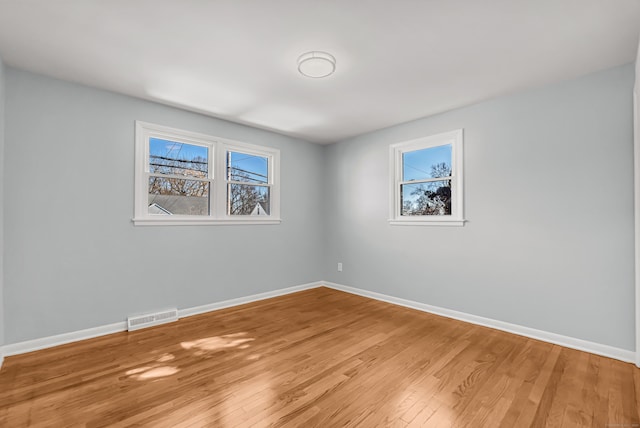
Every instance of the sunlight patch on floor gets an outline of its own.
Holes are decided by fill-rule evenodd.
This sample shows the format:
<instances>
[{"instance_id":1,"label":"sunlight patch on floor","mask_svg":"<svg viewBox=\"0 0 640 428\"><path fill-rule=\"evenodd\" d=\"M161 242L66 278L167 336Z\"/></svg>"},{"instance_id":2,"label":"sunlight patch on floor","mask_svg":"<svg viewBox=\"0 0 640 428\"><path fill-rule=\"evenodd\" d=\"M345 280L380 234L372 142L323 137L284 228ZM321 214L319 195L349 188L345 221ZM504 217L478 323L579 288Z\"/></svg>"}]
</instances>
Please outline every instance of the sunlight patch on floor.
<instances>
[{"instance_id":1,"label":"sunlight patch on floor","mask_svg":"<svg viewBox=\"0 0 640 428\"><path fill-rule=\"evenodd\" d=\"M131 369L125 372L125 375L133 379L142 381L152 379L167 377L177 373L181 370L177 367L158 364L159 363L163 363L175 359L174 355L170 353L165 353L156 359L156 362L146 366Z\"/></svg>"},{"instance_id":2,"label":"sunlight patch on floor","mask_svg":"<svg viewBox=\"0 0 640 428\"><path fill-rule=\"evenodd\" d=\"M155 367L149 366L133 369L126 372L126 375L134 379L139 380L146 380L160 378L170 376L180 371L177 367L171 366L159 366Z\"/></svg>"},{"instance_id":3,"label":"sunlight patch on floor","mask_svg":"<svg viewBox=\"0 0 640 428\"><path fill-rule=\"evenodd\" d=\"M159 362L165 362L173 360L176 357L172 354L167 354L169 353L162 355L161 357L156 360Z\"/></svg>"},{"instance_id":4,"label":"sunlight patch on floor","mask_svg":"<svg viewBox=\"0 0 640 428\"><path fill-rule=\"evenodd\" d=\"M171 366L166 366L162 367L157 367L141 373L137 375L137 380L144 380L157 378L170 376L178 372L179 370L178 368Z\"/></svg>"},{"instance_id":5,"label":"sunlight patch on floor","mask_svg":"<svg viewBox=\"0 0 640 428\"><path fill-rule=\"evenodd\" d=\"M243 332L241 333L237 333L219 336L214 336L193 341L185 341L180 344L183 349L188 350L194 350L202 352L207 352L216 351L224 349L234 348L245 349L249 347L248 343L256 339L245 336L248 334Z\"/></svg>"},{"instance_id":6,"label":"sunlight patch on floor","mask_svg":"<svg viewBox=\"0 0 640 428\"><path fill-rule=\"evenodd\" d=\"M146 367L142 367L134 369L129 370L125 373L126 375L130 376L144 372L151 369L151 367L147 366Z\"/></svg>"}]
</instances>

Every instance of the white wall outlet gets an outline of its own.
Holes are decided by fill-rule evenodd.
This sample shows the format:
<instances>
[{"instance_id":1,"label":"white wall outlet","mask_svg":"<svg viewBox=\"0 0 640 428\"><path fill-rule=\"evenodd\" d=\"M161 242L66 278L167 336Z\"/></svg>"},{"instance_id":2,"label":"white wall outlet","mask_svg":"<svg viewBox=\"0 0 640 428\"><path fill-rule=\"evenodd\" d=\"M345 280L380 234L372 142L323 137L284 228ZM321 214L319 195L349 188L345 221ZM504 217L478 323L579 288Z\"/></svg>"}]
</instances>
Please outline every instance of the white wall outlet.
<instances>
[{"instance_id":1,"label":"white wall outlet","mask_svg":"<svg viewBox=\"0 0 640 428\"><path fill-rule=\"evenodd\" d=\"M337 270L338 272L342 272L343 268L343 265L340 261L338 264L337 262Z\"/></svg>"}]
</instances>

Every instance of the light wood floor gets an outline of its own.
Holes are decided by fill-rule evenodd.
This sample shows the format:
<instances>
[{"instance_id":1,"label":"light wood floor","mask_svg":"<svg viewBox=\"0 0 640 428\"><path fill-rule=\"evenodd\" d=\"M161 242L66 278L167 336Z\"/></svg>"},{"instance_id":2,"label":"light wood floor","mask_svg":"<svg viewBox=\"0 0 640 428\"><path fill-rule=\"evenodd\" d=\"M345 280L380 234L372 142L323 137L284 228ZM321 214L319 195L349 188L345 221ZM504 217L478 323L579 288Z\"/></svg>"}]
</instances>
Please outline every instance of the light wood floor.
<instances>
[{"instance_id":1,"label":"light wood floor","mask_svg":"<svg viewBox=\"0 0 640 428\"><path fill-rule=\"evenodd\" d=\"M0 373L0 427L42 426L51 427L89 426L217 427L250 426L325 427L359 426L500 427L637 427L640 422L640 370L633 365L324 288L320 288L184 319L179 322L131 333L122 333L8 358Z\"/></svg>"}]
</instances>

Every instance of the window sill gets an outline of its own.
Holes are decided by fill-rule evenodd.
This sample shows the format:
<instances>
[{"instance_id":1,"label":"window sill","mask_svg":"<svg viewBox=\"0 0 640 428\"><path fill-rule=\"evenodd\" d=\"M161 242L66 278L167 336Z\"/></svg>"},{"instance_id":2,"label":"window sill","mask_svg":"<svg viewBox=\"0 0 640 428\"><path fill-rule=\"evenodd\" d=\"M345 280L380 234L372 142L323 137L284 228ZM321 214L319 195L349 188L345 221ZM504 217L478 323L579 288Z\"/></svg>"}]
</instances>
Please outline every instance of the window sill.
<instances>
[{"instance_id":1,"label":"window sill","mask_svg":"<svg viewBox=\"0 0 640 428\"><path fill-rule=\"evenodd\" d=\"M134 218L132 220L135 226L184 226L207 225L272 225L281 223L281 219L276 219L272 218L266 219L227 219L195 218L191 219L179 218L172 219L162 218Z\"/></svg>"},{"instance_id":2,"label":"window sill","mask_svg":"<svg viewBox=\"0 0 640 428\"><path fill-rule=\"evenodd\" d=\"M464 223L468 220L460 219L425 219L421 220L417 219L388 219L390 225L415 226L464 226Z\"/></svg>"}]
</instances>

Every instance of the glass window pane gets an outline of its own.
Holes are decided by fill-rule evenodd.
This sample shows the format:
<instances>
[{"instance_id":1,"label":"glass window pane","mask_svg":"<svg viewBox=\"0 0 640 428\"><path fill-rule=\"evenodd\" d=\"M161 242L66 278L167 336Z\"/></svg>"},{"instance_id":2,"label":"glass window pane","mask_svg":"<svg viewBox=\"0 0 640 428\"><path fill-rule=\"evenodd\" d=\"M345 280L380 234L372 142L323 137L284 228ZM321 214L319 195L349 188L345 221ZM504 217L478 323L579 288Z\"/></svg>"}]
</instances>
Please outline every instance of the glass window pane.
<instances>
[{"instance_id":1,"label":"glass window pane","mask_svg":"<svg viewBox=\"0 0 640 428\"><path fill-rule=\"evenodd\" d=\"M228 184L228 211L230 215L248 215L257 216L270 214L270 196L269 187L265 186L237 184Z\"/></svg>"},{"instance_id":2,"label":"glass window pane","mask_svg":"<svg viewBox=\"0 0 640 428\"><path fill-rule=\"evenodd\" d=\"M237 152L229 151L227 157L227 179L230 180L251 183L257 183L264 184L268 183L268 158L266 157Z\"/></svg>"},{"instance_id":3,"label":"glass window pane","mask_svg":"<svg viewBox=\"0 0 640 428\"><path fill-rule=\"evenodd\" d=\"M184 179L157 177L150 177L149 181L148 204L148 213L154 215L194 215L196 216L209 215L209 207L210 183L206 181L190 180Z\"/></svg>"},{"instance_id":4,"label":"glass window pane","mask_svg":"<svg viewBox=\"0 0 640 428\"><path fill-rule=\"evenodd\" d=\"M201 178L208 178L208 157L209 155L207 147L176 142L155 138L149 138L149 169L151 173L182 175Z\"/></svg>"},{"instance_id":5,"label":"glass window pane","mask_svg":"<svg viewBox=\"0 0 640 428\"><path fill-rule=\"evenodd\" d=\"M405 152L402 155L402 162L403 168L402 181L409 181L451 176L451 166L452 146L449 144L415 151Z\"/></svg>"},{"instance_id":6,"label":"glass window pane","mask_svg":"<svg viewBox=\"0 0 640 428\"><path fill-rule=\"evenodd\" d=\"M428 215L451 215L451 180L437 181L424 183L406 184L400 186L401 196L401 215L405 216Z\"/></svg>"}]
</instances>

